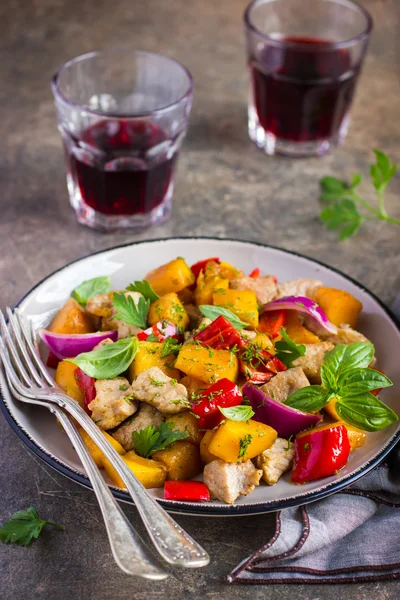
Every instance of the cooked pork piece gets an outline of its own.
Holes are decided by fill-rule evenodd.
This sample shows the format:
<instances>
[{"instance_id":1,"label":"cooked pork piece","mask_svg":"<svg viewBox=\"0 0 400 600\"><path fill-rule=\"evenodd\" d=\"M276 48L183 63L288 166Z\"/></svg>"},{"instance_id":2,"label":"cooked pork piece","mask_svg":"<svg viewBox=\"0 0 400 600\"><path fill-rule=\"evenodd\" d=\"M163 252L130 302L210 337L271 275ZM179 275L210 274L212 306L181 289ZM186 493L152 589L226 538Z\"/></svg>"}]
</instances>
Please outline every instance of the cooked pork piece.
<instances>
[{"instance_id":1,"label":"cooked pork piece","mask_svg":"<svg viewBox=\"0 0 400 600\"><path fill-rule=\"evenodd\" d=\"M195 334L204 329L212 323L212 320L206 317L202 317L199 322L198 324L198 328L191 331L186 331L184 334L185 342L192 341Z\"/></svg>"},{"instance_id":2,"label":"cooked pork piece","mask_svg":"<svg viewBox=\"0 0 400 600\"><path fill-rule=\"evenodd\" d=\"M138 408L138 402L132 399L130 385L127 379L123 377L118 377L114 379L106 380L99 379L95 382L96 396L94 400L90 403L88 407L92 412L91 417L101 429L106 430L115 428L128 417L134 414Z\"/></svg>"},{"instance_id":3,"label":"cooked pork piece","mask_svg":"<svg viewBox=\"0 0 400 600\"><path fill-rule=\"evenodd\" d=\"M188 393L186 387L166 375L162 370L157 367L152 367L139 374L135 381L132 384L130 390L135 398L152 405L164 414L172 414L180 412L185 408L191 406L188 400Z\"/></svg>"},{"instance_id":4,"label":"cooked pork piece","mask_svg":"<svg viewBox=\"0 0 400 600\"><path fill-rule=\"evenodd\" d=\"M217 459L206 465L204 469L204 481L208 488L212 497L232 505L239 496L248 494L254 490L255 486L259 485L259 482L262 475L262 471L255 468L250 459L241 463L227 463L221 460Z\"/></svg>"},{"instance_id":5,"label":"cooked pork piece","mask_svg":"<svg viewBox=\"0 0 400 600\"><path fill-rule=\"evenodd\" d=\"M334 348L334 344L330 342L319 342L314 344L305 344L306 348L306 354L296 359L293 363L294 366L302 368L305 374L312 384L321 384L320 370L324 360L324 356L326 352Z\"/></svg>"},{"instance_id":6,"label":"cooked pork piece","mask_svg":"<svg viewBox=\"0 0 400 600\"><path fill-rule=\"evenodd\" d=\"M132 437L132 433L135 431L139 431L151 425L159 426L165 417L158 410L146 403L141 403L138 412L133 416L126 420L117 430L112 433L112 436L123 446L126 451L134 450L134 445Z\"/></svg>"},{"instance_id":7,"label":"cooked pork piece","mask_svg":"<svg viewBox=\"0 0 400 600\"><path fill-rule=\"evenodd\" d=\"M131 336L135 335L143 330L138 327L126 323L122 320L114 318L118 311L112 304L111 308L107 316L103 317L102 322L102 330L105 331L118 329L118 339L122 339ZM143 297L139 292L125 292L126 297L131 296L136 306L138 305L139 299Z\"/></svg>"},{"instance_id":8,"label":"cooked pork piece","mask_svg":"<svg viewBox=\"0 0 400 600\"><path fill-rule=\"evenodd\" d=\"M277 298L280 298L288 296L303 296L307 297L312 298L313 294L317 288L322 286L322 282L318 280L308 279L295 279L278 285L278 291Z\"/></svg>"},{"instance_id":9,"label":"cooked pork piece","mask_svg":"<svg viewBox=\"0 0 400 600\"><path fill-rule=\"evenodd\" d=\"M106 345L114 343L112 339L108 338L106 338L98 343L93 349L93 351L99 350L100 349Z\"/></svg>"},{"instance_id":10,"label":"cooked pork piece","mask_svg":"<svg viewBox=\"0 0 400 600\"><path fill-rule=\"evenodd\" d=\"M340 344L350 344L358 342L370 342L364 335L357 331L353 329L348 325L343 325L337 328L337 334L329 334L320 336L324 341L331 342L335 345Z\"/></svg>"},{"instance_id":11,"label":"cooked pork piece","mask_svg":"<svg viewBox=\"0 0 400 600\"><path fill-rule=\"evenodd\" d=\"M257 334L255 331L247 330L243 329L238 331L241 336L242 337L251 342L256 338Z\"/></svg>"},{"instance_id":12,"label":"cooked pork piece","mask_svg":"<svg viewBox=\"0 0 400 600\"><path fill-rule=\"evenodd\" d=\"M269 485L274 485L278 481L282 474L290 468L292 464L294 456L294 444L286 439L278 437L272 446L268 449L264 451L254 459L254 463L257 468L262 470L263 474L263 480Z\"/></svg>"},{"instance_id":13,"label":"cooked pork piece","mask_svg":"<svg viewBox=\"0 0 400 600\"><path fill-rule=\"evenodd\" d=\"M285 402L289 395L302 388L310 385L310 384L302 368L297 367L295 368L291 368L285 371L278 372L275 376L272 377L270 381L260 387L262 391L275 400L279 402Z\"/></svg>"},{"instance_id":14,"label":"cooked pork piece","mask_svg":"<svg viewBox=\"0 0 400 600\"><path fill-rule=\"evenodd\" d=\"M269 275L264 277L254 277L254 278L247 276L236 278L230 281L230 287L239 290L250 290L255 292L258 304L261 305L265 304L277 297L277 292L278 290L275 277Z\"/></svg>"},{"instance_id":15,"label":"cooked pork piece","mask_svg":"<svg viewBox=\"0 0 400 600\"><path fill-rule=\"evenodd\" d=\"M88 300L86 307L86 311L93 315L100 317L105 317L109 316L111 312L113 307L111 298L109 294L105 293L93 297Z\"/></svg>"}]
</instances>

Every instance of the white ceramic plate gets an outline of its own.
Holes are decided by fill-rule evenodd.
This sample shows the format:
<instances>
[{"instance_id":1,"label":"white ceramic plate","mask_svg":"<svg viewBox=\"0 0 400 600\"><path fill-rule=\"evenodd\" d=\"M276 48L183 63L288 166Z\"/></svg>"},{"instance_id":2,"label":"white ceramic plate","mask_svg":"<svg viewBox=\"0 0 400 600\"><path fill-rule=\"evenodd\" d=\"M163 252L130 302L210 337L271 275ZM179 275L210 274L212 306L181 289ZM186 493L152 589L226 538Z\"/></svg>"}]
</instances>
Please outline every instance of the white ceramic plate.
<instances>
[{"instance_id":1,"label":"white ceramic plate","mask_svg":"<svg viewBox=\"0 0 400 600\"><path fill-rule=\"evenodd\" d=\"M131 281L141 279L152 269L178 256L184 256L189 264L210 256L218 256L248 273L257 266L265 273L276 274L281 281L299 278L319 278L325 285L346 290L359 299L364 305L358 328L375 344L379 367L393 380L394 386L383 391L381 397L385 403L400 412L399 392L400 388L400 333L393 317L381 302L370 292L357 283L336 270L307 258L284 250L247 242L204 238L175 238L130 244L101 252L71 263L48 277L31 290L19 303L20 309L33 320L37 327L48 325L55 312L68 298L72 289L84 280L101 275L110 275L113 289L122 289ZM298 486L291 484L287 475L274 486L261 485L246 497L242 497L232 506L217 501L202 504L161 500L162 504L172 512L177 512L208 516L217 515L238 515L264 513L317 500L341 489L365 474L382 460L400 437L398 423L380 432L368 434L365 446L351 454L347 467L336 476ZM50 413L44 409L25 405L15 400L5 390L1 407L9 423L31 450L58 471L85 486L91 487L73 447ZM130 502L130 496L114 487L113 492L117 498ZM150 491L157 498L162 498L162 488Z\"/></svg>"}]
</instances>

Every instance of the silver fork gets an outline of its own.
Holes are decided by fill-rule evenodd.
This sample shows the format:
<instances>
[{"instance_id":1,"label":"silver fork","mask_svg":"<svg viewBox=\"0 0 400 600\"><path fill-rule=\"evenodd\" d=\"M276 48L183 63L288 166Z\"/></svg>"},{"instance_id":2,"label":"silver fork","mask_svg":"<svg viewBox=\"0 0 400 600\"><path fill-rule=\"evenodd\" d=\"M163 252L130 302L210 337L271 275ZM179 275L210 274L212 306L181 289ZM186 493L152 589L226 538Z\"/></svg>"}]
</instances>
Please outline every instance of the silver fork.
<instances>
[{"instance_id":1,"label":"silver fork","mask_svg":"<svg viewBox=\"0 0 400 600\"><path fill-rule=\"evenodd\" d=\"M99 448L111 462L124 482L137 508L152 542L162 557L170 564L193 568L206 566L209 562L209 556L201 546L191 538L149 494L90 418L77 402L65 394L47 375L45 380L43 374L46 370L33 345L22 315L16 310L14 314L7 308L10 326L18 342L18 348L13 340L2 313L0 312L0 326L1 330L0 347L0 358L12 386L20 395L33 399L40 399L57 404L71 414L90 436ZM15 369L13 363L17 366L19 372L23 365L21 353L24 359L27 371L33 381L29 387L22 382Z\"/></svg>"}]
</instances>

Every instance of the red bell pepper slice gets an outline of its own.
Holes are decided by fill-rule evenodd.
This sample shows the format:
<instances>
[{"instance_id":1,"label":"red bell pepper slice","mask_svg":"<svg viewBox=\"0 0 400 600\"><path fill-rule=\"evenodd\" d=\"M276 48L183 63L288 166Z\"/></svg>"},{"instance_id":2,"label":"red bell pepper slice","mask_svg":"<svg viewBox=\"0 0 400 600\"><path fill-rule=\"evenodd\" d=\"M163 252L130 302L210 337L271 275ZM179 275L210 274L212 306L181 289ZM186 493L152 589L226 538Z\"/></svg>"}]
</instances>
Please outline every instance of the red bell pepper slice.
<instances>
[{"instance_id":1,"label":"red bell pepper slice","mask_svg":"<svg viewBox=\"0 0 400 600\"><path fill-rule=\"evenodd\" d=\"M280 328L285 326L287 315L287 310L282 309L266 312L260 315L259 325L257 329L260 333L265 333L272 339L277 337L280 333Z\"/></svg>"},{"instance_id":2,"label":"red bell pepper slice","mask_svg":"<svg viewBox=\"0 0 400 600\"><path fill-rule=\"evenodd\" d=\"M151 327L142 332L138 332L137 336L140 341L146 341L151 335L158 339L153 341L163 342L167 337L174 337L175 339L179 339L179 334L177 326L174 323L166 321L160 321Z\"/></svg>"},{"instance_id":3,"label":"red bell pepper slice","mask_svg":"<svg viewBox=\"0 0 400 600\"><path fill-rule=\"evenodd\" d=\"M191 266L191 270L195 276L196 280L197 279L201 271L204 270L208 262L212 261L218 263L220 263L220 259L217 257L213 257L211 258L205 259L198 262Z\"/></svg>"},{"instance_id":4,"label":"red bell pepper slice","mask_svg":"<svg viewBox=\"0 0 400 600\"><path fill-rule=\"evenodd\" d=\"M96 395L95 382L96 380L86 374L78 367L75 371L74 375L77 382L79 388L82 392L84 396L84 406L86 411L90 416L92 411L87 406L95 399Z\"/></svg>"},{"instance_id":5,"label":"red bell pepper slice","mask_svg":"<svg viewBox=\"0 0 400 600\"><path fill-rule=\"evenodd\" d=\"M214 349L230 349L236 346L239 348L243 346L244 341L240 334L226 318L220 315L208 326L201 331L194 335L193 339L199 342L204 346L207 346Z\"/></svg>"},{"instance_id":6,"label":"red bell pepper slice","mask_svg":"<svg viewBox=\"0 0 400 600\"><path fill-rule=\"evenodd\" d=\"M254 345L250 343L247 343L238 354L240 371L245 375L247 381L257 384L267 383L277 372L286 370L286 366L275 356L266 350L258 348Z\"/></svg>"},{"instance_id":7,"label":"red bell pepper slice","mask_svg":"<svg viewBox=\"0 0 400 600\"><path fill-rule=\"evenodd\" d=\"M250 272L249 277L253 278L257 278L260 277L260 267L259 269L258 267L251 271L251 274Z\"/></svg>"},{"instance_id":8,"label":"red bell pepper slice","mask_svg":"<svg viewBox=\"0 0 400 600\"><path fill-rule=\"evenodd\" d=\"M54 354L50 351L47 358L46 365L50 368L56 369L57 368L60 361Z\"/></svg>"},{"instance_id":9,"label":"red bell pepper slice","mask_svg":"<svg viewBox=\"0 0 400 600\"><path fill-rule=\"evenodd\" d=\"M193 403L192 412L199 417L198 422L200 429L212 429L217 426L225 418L221 412L218 407L225 408L236 406L242 404L242 395L236 384L225 378L223 378L202 392L198 401Z\"/></svg>"},{"instance_id":10,"label":"red bell pepper slice","mask_svg":"<svg viewBox=\"0 0 400 600\"><path fill-rule=\"evenodd\" d=\"M164 483L164 499L180 501L210 501L210 493L207 487L203 482L179 480L169 480Z\"/></svg>"},{"instance_id":11,"label":"red bell pepper slice","mask_svg":"<svg viewBox=\"0 0 400 600\"><path fill-rule=\"evenodd\" d=\"M346 465L350 451L350 444L347 430L345 425L328 425L298 434L295 441L295 455L292 473L292 481L295 483L302 483L333 475Z\"/></svg>"}]
</instances>

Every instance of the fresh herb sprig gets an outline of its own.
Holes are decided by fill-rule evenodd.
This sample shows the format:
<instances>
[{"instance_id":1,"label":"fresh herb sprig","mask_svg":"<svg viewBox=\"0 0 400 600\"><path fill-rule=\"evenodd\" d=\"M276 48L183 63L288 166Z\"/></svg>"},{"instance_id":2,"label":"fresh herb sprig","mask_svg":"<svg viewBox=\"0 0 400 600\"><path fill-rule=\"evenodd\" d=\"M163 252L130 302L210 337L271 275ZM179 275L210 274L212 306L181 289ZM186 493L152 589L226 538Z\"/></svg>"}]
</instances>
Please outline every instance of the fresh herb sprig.
<instances>
[{"instance_id":1,"label":"fresh herb sprig","mask_svg":"<svg viewBox=\"0 0 400 600\"><path fill-rule=\"evenodd\" d=\"M147 316L150 304L150 300L140 296L137 305L131 296L127 295L127 296L123 293L115 293L113 297L113 305L119 311L115 316L116 319L121 320L130 325L138 327L145 330L147 326Z\"/></svg>"},{"instance_id":2,"label":"fresh herb sprig","mask_svg":"<svg viewBox=\"0 0 400 600\"><path fill-rule=\"evenodd\" d=\"M296 344L288 335L282 326L280 330L280 334L284 340L282 340L275 342L276 355L279 360L288 368L292 366L293 361L300 357L305 355L306 351L306 348L304 344Z\"/></svg>"},{"instance_id":3,"label":"fresh herb sprig","mask_svg":"<svg viewBox=\"0 0 400 600\"><path fill-rule=\"evenodd\" d=\"M132 362L139 348L139 343L137 337L131 337L122 339L114 343L105 345L101 348L97 350L80 354L76 357L71 359L66 360L76 365L86 374L97 379L111 379L116 377L125 371Z\"/></svg>"},{"instance_id":4,"label":"fresh herb sprig","mask_svg":"<svg viewBox=\"0 0 400 600\"><path fill-rule=\"evenodd\" d=\"M150 425L138 432L134 431L132 434L132 438L134 443L135 452L142 457L147 458L157 451L165 449L168 446L176 441L188 438L188 433L177 430L173 430L173 423L161 423L158 427Z\"/></svg>"},{"instance_id":5,"label":"fresh herb sprig","mask_svg":"<svg viewBox=\"0 0 400 600\"><path fill-rule=\"evenodd\" d=\"M141 293L146 300L148 300L152 303L159 299L160 297L154 290L151 285L146 279L142 281L135 281L127 286L126 291L133 291Z\"/></svg>"},{"instance_id":6,"label":"fresh herb sprig","mask_svg":"<svg viewBox=\"0 0 400 600\"><path fill-rule=\"evenodd\" d=\"M172 337L168 337L162 342L161 353L161 358L167 358L165 357L172 355L170 354L178 355L179 351L182 346L182 344Z\"/></svg>"},{"instance_id":7,"label":"fresh herb sprig","mask_svg":"<svg viewBox=\"0 0 400 600\"><path fill-rule=\"evenodd\" d=\"M244 322L232 312L229 310L218 306L210 305L200 305L198 308L203 315L213 321L219 316L223 316L237 329L242 329L248 327L248 323Z\"/></svg>"},{"instance_id":8,"label":"fresh herb sprig","mask_svg":"<svg viewBox=\"0 0 400 600\"><path fill-rule=\"evenodd\" d=\"M38 538L44 527L47 525L63 531L65 530L64 526L42 519L34 507L29 507L28 509L18 511L12 515L11 520L3 523L0 527L0 541L6 543L14 543L18 545L25 546L29 544L34 540Z\"/></svg>"},{"instance_id":9,"label":"fresh herb sprig","mask_svg":"<svg viewBox=\"0 0 400 600\"><path fill-rule=\"evenodd\" d=\"M242 405L237 406L225 408L218 406L221 413L228 419L239 422L243 422L247 421L253 417L255 413L249 405Z\"/></svg>"},{"instance_id":10,"label":"fresh herb sprig","mask_svg":"<svg viewBox=\"0 0 400 600\"><path fill-rule=\"evenodd\" d=\"M243 459L246 455L248 447L251 444L253 436L250 434L245 434L245 436L244 437L239 439L239 448L238 459Z\"/></svg>"},{"instance_id":11,"label":"fresh herb sprig","mask_svg":"<svg viewBox=\"0 0 400 600\"><path fill-rule=\"evenodd\" d=\"M333 350L326 353L321 370L322 385L313 385L302 388L290 395L286 402L288 406L304 412L315 412L320 410L331 400L336 399L335 409L341 419L349 424L366 431L379 431L398 420L396 413L370 392L374 389L390 387L392 383L388 377L382 373L369 367L374 355L374 346L366 342L359 342L348 345L339 344Z\"/></svg>"},{"instance_id":12,"label":"fresh herb sprig","mask_svg":"<svg viewBox=\"0 0 400 600\"><path fill-rule=\"evenodd\" d=\"M320 213L320 218L328 230L338 230L338 240L342 241L356 234L364 221L371 220L382 220L400 226L400 220L389 216L385 208L384 199L384 193L388 184L396 172L397 164L391 162L390 158L382 151L374 149L376 160L370 167L370 172L372 183L377 195L378 203L377 207L366 202L355 190L364 178L360 173L353 175L351 183L330 176L324 177L320 180L322 191L320 198L321 203L326 205ZM367 213L360 213L358 207L364 208Z\"/></svg>"},{"instance_id":13,"label":"fresh herb sprig","mask_svg":"<svg viewBox=\"0 0 400 600\"><path fill-rule=\"evenodd\" d=\"M77 300L82 306L86 306L89 299L93 297L110 291L111 283L110 277L106 276L99 276L85 281L75 288L71 294L71 296Z\"/></svg>"}]
</instances>

